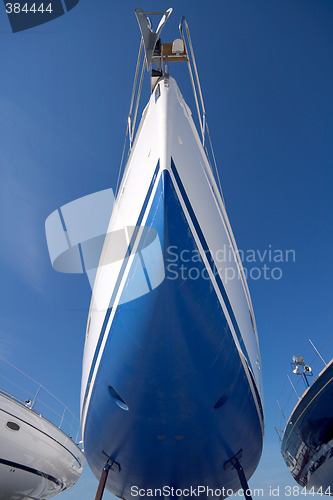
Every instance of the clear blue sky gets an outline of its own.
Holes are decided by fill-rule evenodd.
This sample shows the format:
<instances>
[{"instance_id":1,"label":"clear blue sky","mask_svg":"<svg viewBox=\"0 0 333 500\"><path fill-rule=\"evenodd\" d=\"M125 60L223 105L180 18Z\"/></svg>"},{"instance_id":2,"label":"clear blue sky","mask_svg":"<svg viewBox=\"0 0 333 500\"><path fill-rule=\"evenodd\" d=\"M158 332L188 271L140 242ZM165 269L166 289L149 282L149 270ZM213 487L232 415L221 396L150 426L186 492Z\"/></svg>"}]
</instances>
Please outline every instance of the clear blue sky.
<instances>
[{"instance_id":1,"label":"clear blue sky","mask_svg":"<svg viewBox=\"0 0 333 500\"><path fill-rule=\"evenodd\" d=\"M45 218L55 209L79 197L116 185L139 41L139 32L133 9L160 10L173 6L174 12L163 34L165 42L178 37L178 21L183 14L189 21L202 83L207 113L228 212L239 248L243 250L295 252L295 262L257 262L244 262L248 270L265 265L281 268L281 279L250 279L249 284L258 326L263 363L266 427L265 446L261 464L250 482L251 488L265 488L265 499L269 498L269 487L295 485L281 458L274 428L277 398L294 354L301 354L302 348L332 310L332 281L333 99L333 3L329 0L178 0L174 3L97 0L80 0L78 6L61 18L25 32L12 34L2 3L0 13L0 131L1 275L0 354L45 385L78 414L82 355L90 291L87 279L82 275L64 275L53 271L49 260L44 231ZM70 500L89 500L94 497L97 482L87 468L78 484L62 496ZM191 93L185 67L173 70L186 99ZM144 100L149 96L148 79L144 89Z\"/></svg>"}]
</instances>

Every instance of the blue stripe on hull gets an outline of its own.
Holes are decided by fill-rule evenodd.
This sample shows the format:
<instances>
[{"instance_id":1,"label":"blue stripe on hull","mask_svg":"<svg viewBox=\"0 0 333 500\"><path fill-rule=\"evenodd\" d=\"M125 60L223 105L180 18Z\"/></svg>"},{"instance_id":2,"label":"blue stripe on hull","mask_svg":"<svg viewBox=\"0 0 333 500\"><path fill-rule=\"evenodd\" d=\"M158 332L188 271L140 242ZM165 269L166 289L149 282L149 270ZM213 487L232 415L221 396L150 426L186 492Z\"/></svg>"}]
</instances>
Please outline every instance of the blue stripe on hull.
<instances>
[{"instance_id":1,"label":"blue stripe on hull","mask_svg":"<svg viewBox=\"0 0 333 500\"><path fill-rule=\"evenodd\" d=\"M37 476L41 477L57 485L59 488L58 492L59 492L64 489L64 484L59 480L53 476L34 468L27 466L26 465L0 458L0 465L4 465L12 469L15 469L22 470L31 474ZM19 496L20 494L18 491L17 495ZM31 495L31 490L30 493Z\"/></svg>"},{"instance_id":2,"label":"blue stripe on hull","mask_svg":"<svg viewBox=\"0 0 333 500\"><path fill-rule=\"evenodd\" d=\"M174 163L171 159L171 167L185 204L195 228L206 256L208 259L211 270L217 282L229 315L240 345L250 367L252 365L246 349L239 327L227 294L223 284L204 236L189 200Z\"/></svg>"},{"instance_id":3,"label":"blue stripe on hull","mask_svg":"<svg viewBox=\"0 0 333 500\"><path fill-rule=\"evenodd\" d=\"M232 488L237 490L240 486L234 469L224 470L223 464L243 448L242 464L248 478L254 471L261 455L262 433L259 418L247 378L225 316L202 261L194 263L199 273L198 279L182 279L180 272L177 278L168 269L170 247L195 251L197 247L181 207L168 172L163 171L146 224L158 232L166 268L166 278L160 286L146 295L118 307L104 351L88 408L84 438L86 455L90 466L97 477L101 474L107 455L120 464L120 470L110 471L107 487L110 491L123 498L131 498L130 487L136 485L143 488L160 488L166 485L183 488L199 485L208 485L212 488ZM135 260L127 280L134 281L137 270Z\"/></svg>"}]
</instances>

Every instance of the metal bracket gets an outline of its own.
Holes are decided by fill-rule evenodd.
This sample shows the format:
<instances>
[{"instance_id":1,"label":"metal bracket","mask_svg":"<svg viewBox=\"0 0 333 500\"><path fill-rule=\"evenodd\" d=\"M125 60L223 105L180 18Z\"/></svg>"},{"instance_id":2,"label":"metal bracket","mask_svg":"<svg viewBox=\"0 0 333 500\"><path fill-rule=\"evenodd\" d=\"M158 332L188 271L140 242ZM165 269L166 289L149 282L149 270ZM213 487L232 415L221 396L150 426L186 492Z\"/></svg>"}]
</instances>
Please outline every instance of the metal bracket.
<instances>
[{"instance_id":1,"label":"metal bracket","mask_svg":"<svg viewBox=\"0 0 333 500\"><path fill-rule=\"evenodd\" d=\"M111 470L120 472L121 469L120 464L115 461L108 455L103 451L102 452L105 456L107 459L106 465L107 463L110 466Z\"/></svg>"},{"instance_id":2,"label":"metal bracket","mask_svg":"<svg viewBox=\"0 0 333 500\"><path fill-rule=\"evenodd\" d=\"M144 12L141 8L136 8L135 12L140 28L144 44L146 58L147 70L148 71L150 70L154 54L155 49L157 42L160 37L161 32L163 28L171 14L173 9L171 8L164 12ZM162 17L158 26L156 32L153 32L152 25L150 20L146 15L159 15L161 13Z\"/></svg>"}]
</instances>

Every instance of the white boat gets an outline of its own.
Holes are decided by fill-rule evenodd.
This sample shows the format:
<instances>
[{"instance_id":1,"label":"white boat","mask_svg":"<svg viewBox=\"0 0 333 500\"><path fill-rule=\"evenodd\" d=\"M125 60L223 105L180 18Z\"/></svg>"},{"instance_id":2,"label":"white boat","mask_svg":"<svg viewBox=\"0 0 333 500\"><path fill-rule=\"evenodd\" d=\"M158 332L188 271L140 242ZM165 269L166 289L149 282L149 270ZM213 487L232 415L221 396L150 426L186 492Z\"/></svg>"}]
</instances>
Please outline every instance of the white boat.
<instances>
[{"instance_id":1,"label":"white boat","mask_svg":"<svg viewBox=\"0 0 333 500\"><path fill-rule=\"evenodd\" d=\"M85 464L85 458L79 446L59 427L53 424L35 409L36 399L21 401L8 392L0 389L0 500L21 500L26 499L45 500L72 487L78 480Z\"/></svg>"},{"instance_id":2,"label":"white boat","mask_svg":"<svg viewBox=\"0 0 333 500\"><path fill-rule=\"evenodd\" d=\"M247 481L256 469L261 455L264 427L261 399L261 364L255 319L249 291L220 190L217 185L206 150L209 134L188 27L185 18L180 25L182 38L168 44L161 44L160 33L172 10L164 12L155 34L145 12L135 9L142 33L139 58L135 79L140 94L144 65L140 76L140 55L144 46L146 66L152 68L151 83L152 92L134 139L135 122L138 106L132 98L128 129L130 153L114 207L96 275L87 326L83 365L81 401L81 421L85 452L89 465L100 482L97 498L101 498L105 486L119 498L129 499L138 494L143 498L154 496L185 496L194 489L197 496L206 497L208 487L213 498L223 498L242 488L247 489ZM176 82L169 74L168 64L182 60L188 63L198 108L201 137L197 131L191 113ZM67 248L69 226L63 211L66 227L56 212L46 224L66 232L56 250ZM81 244L83 259L88 256Z\"/></svg>"}]
</instances>

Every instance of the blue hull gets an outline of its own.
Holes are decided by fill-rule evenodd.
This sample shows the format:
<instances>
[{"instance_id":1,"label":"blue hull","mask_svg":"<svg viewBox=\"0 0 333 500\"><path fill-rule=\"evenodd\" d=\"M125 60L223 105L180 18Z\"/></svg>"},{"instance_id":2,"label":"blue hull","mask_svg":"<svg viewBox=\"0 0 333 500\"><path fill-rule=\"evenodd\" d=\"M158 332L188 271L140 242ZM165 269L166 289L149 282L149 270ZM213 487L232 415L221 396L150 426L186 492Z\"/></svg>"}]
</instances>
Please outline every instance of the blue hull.
<instances>
[{"instance_id":1,"label":"blue hull","mask_svg":"<svg viewBox=\"0 0 333 500\"><path fill-rule=\"evenodd\" d=\"M245 350L247 373L202 258L185 264L186 270L182 272L174 254L186 250L186 256L198 254L197 244L181 206L169 171L163 170L145 226L154 228L158 233L165 265L165 278L159 286L140 298L120 304L112 323L90 399L84 428L84 442L87 461L98 479L108 456L120 466L110 471L107 486L112 493L126 499L131 498L131 488L136 486L145 490L167 486L184 489L204 485L214 489L223 488L237 490L241 487L235 468L224 469L224 464L242 450L241 462L248 479L252 475L258 464L262 449L263 432L257 407L261 407L259 394L250 390L249 376L255 386L248 357ZM135 282L140 257L137 253L128 277L128 283ZM201 240L204 236L196 231L195 214L191 215L195 236ZM227 299L226 292L220 282L221 294Z\"/></svg>"}]
</instances>

